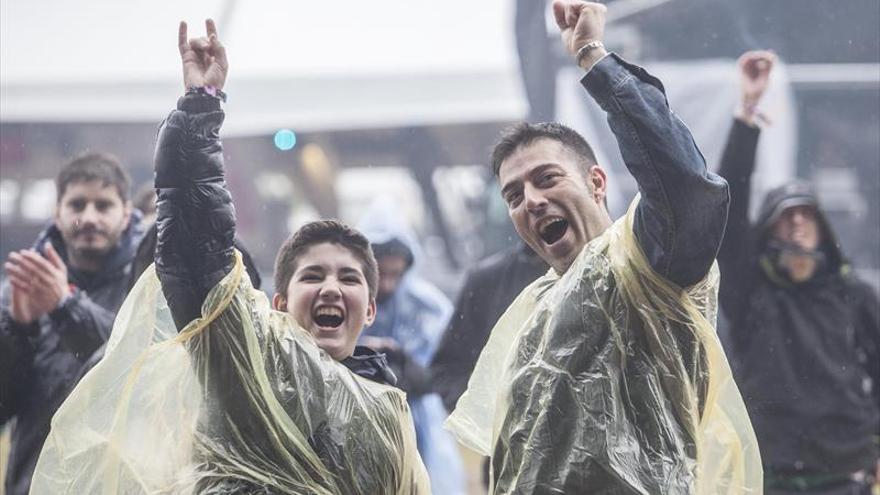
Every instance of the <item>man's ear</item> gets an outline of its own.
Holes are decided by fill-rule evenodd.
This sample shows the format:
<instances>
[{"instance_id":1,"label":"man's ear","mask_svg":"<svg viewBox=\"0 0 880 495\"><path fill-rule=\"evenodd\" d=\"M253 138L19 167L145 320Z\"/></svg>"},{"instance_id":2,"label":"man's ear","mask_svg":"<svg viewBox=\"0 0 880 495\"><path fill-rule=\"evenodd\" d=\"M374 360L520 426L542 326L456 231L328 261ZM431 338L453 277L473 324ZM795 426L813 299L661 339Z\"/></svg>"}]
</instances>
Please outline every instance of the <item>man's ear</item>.
<instances>
[{"instance_id":1,"label":"man's ear","mask_svg":"<svg viewBox=\"0 0 880 495\"><path fill-rule=\"evenodd\" d=\"M275 310L283 312L287 312L287 302L285 297L279 293L274 293L272 301L272 306Z\"/></svg>"},{"instance_id":2,"label":"man's ear","mask_svg":"<svg viewBox=\"0 0 880 495\"><path fill-rule=\"evenodd\" d=\"M133 206L131 201L126 201L124 204L124 221L123 230L127 229L131 220Z\"/></svg>"},{"instance_id":3,"label":"man's ear","mask_svg":"<svg viewBox=\"0 0 880 495\"><path fill-rule=\"evenodd\" d=\"M377 308L375 298L371 298L367 309L367 313L364 327L372 325L375 320Z\"/></svg>"},{"instance_id":4,"label":"man's ear","mask_svg":"<svg viewBox=\"0 0 880 495\"><path fill-rule=\"evenodd\" d=\"M60 217L60 211L62 207L62 203L64 199L64 195L66 190L66 185L65 187L65 191L62 191L60 195L56 197L56 201L53 220L57 223Z\"/></svg>"},{"instance_id":5,"label":"man's ear","mask_svg":"<svg viewBox=\"0 0 880 495\"><path fill-rule=\"evenodd\" d=\"M607 177L606 173L602 167L598 165L593 165L588 170L588 175L587 179L595 202L601 205L604 203L607 192Z\"/></svg>"}]
</instances>

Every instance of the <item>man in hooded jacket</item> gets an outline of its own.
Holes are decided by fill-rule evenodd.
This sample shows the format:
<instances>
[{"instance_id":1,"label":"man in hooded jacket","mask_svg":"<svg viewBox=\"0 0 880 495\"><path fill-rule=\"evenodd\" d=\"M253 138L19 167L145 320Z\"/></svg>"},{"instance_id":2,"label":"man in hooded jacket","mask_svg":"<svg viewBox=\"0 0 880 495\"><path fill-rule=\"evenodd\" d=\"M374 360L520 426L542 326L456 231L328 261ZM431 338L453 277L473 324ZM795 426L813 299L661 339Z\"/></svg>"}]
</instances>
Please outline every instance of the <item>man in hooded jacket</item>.
<instances>
[{"instance_id":1,"label":"man in hooded jacket","mask_svg":"<svg viewBox=\"0 0 880 495\"><path fill-rule=\"evenodd\" d=\"M15 418L5 484L6 494L13 495L28 494L32 474L55 412L81 378L85 366L108 340L116 313L126 294L131 262L142 233L139 227L140 213L132 208L128 199L129 179L116 158L103 153L90 153L74 159L61 170L57 179L57 206L53 223L39 235L32 249L13 252L4 266L7 276L0 299L0 426Z\"/></svg>"},{"instance_id":2,"label":"man in hooded jacket","mask_svg":"<svg viewBox=\"0 0 880 495\"><path fill-rule=\"evenodd\" d=\"M718 257L721 271L720 304L731 325L730 349L739 366L736 375L758 439L763 459L767 494L813 493L830 494L867 493L878 461L877 441L880 418L878 407L878 349L880 345L880 314L877 296L869 286L852 275L830 225L810 184L798 180L769 191L752 226L748 221L751 181L760 129L754 122L761 118L756 106L767 84L775 56L767 52L748 52L739 59L742 84L742 103L732 127L722 159L720 173L729 183L731 199L727 231Z\"/></svg>"},{"instance_id":3,"label":"man in hooded jacket","mask_svg":"<svg viewBox=\"0 0 880 495\"><path fill-rule=\"evenodd\" d=\"M393 203L380 197L361 218L358 228L370 241L377 260L379 276L376 317L373 323L365 328L360 340L361 344L385 354L397 380L396 386L406 392L415 427L419 451L426 465L434 493L455 494L464 492L464 474L455 441L441 426L447 415L440 396L434 393L429 364L443 335L452 313L452 304L440 290L417 273L422 251L414 233L401 218Z\"/></svg>"}]
</instances>

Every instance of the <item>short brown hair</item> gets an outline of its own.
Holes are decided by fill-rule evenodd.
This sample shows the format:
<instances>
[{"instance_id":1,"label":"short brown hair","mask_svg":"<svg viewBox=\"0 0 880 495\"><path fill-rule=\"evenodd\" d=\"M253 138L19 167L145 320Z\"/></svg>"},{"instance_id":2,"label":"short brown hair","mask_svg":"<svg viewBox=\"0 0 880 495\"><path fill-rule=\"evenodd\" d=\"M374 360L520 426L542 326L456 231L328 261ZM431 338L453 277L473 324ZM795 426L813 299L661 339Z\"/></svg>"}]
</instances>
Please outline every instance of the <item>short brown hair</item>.
<instances>
[{"instance_id":1,"label":"short brown hair","mask_svg":"<svg viewBox=\"0 0 880 495\"><path fill-rule=\"evenodd\" d=\"M68 186L74 183L101 181L104 188L111 185L115 187L123 203L127 203L129 195L130 178L122 166L118 158L111 154L99 152L90 152L78 156L63 166L56 179L57 202L60 202Z\"/></svg>"},{"instance_id":2,"label":"short brown hair","mask_svg":"<svg viewBox=\"0 0 880 495\"><path fill-rule=\"evenodd\" d=\"M151 215L156 213L157 204L156 206L157 199L156 190L153 181L151 180L140 185L136 190L133 197L133 206L139 210L145 215Z\"/></svg>"},{"instance_id":3,"label":"short brown hair","mask_svg":"<svg viewBox=\"0 0 880 495\"><path fill-rule=\"evenodd\" d=\"M548 139L557 141L570 150L587 166L598 164L593 150L584 138L574 130L564 125L557 123L544 123L532 124L521 122L510 127L503 131L499 140L492 151L491 160L493 171L497 178L502 162L508 158L519 149L541 139Z\"/></svg>"},{"instance_id":4,"label":"short brown hair","mask_svg":"<svg viewBox=\"0 0 880 495\"><path fill-rule=\"evenodd\" d=\"M339 220L323 220L307 223L285 241L276 256L274 275L275 292L281 294L286 297L286 289L297 267L297 260L308 248L314 245L324 243L337 244L349 250L361 263L371 299L376 297L378 282L378 271L376 259L369 242L363 234Z\"/></svg>"}]
</instances>

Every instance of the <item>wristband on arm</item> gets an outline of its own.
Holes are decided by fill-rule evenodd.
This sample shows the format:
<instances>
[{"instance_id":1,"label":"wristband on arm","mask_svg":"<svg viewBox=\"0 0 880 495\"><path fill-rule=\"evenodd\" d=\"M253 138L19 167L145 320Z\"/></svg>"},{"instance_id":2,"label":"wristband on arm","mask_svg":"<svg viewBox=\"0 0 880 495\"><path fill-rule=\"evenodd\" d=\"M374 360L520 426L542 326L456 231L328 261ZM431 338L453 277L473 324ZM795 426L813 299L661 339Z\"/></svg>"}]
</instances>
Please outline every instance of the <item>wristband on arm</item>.
<instances>
[{"instance_id":1,"label":"wristband on arm","mask_svg":"<svg viewBox=\"0 0 880 495\"><path fill-rule=\"evenodd\" d=\"M227 95L221 90L213 86L191 86L186 89L186 95L197 94L206 95L218 99L224 103L226 103L227 99Z\"/></svg>"}]
</instances>

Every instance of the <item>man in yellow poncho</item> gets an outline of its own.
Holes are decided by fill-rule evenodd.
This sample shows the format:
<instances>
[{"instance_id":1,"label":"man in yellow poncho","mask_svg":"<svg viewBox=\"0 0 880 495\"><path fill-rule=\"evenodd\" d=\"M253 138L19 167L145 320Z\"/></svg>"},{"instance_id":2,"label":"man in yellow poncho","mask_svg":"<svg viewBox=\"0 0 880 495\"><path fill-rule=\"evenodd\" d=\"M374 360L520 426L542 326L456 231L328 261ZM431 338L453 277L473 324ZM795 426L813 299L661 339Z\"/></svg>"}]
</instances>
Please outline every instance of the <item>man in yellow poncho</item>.
<instances>
[{"instance_id":1,"label":"man in yellow poncho","mask_svg":"<svg viewBox=\"0 0 880 495\"><path fill-rule=\"evenodd\" d=\"M206 494L421 495L431 491L416 445L415 434L404 394L395 389L383 356L354 345L362 329L374 319L378 267L366 237L337 221L310 222L291 237L279 250L275 276L276 290L271 307L265 296L251 287L239 254L234 251L235 213L225 181L219 130L224 118L222 89L229 66L212 21L207 22L208 38L187 39L186 24L180 23L179 42L186 93L160 127L155 157L158 200L156 263L138 281L121 309L104 359L87 375L53 419L51 433L39 460L31 494L123 494L190 493Z\"/></svg>"},{"instance_id":2,"label":"man in yellow poncho","mask_svg":"<svg viewBox=\"0 0 880 495\"><path fill-rule=\"evenodd\" d=\"M586 141L573 130L558 124L520 124L504 134L492 155L493 166L512 220L522 239L553 268L548 274L525 289L499 321L448 424L463 443L491 458L491 491L496 494L715 494L761 493L760 458L748 418L713 329L718 275L713 263L724 232L728 202L727 183L709 171L687 128L669 109L661 82L642 69L606 52L602 43L606 7L576 0L556 1L552 7L566 48L587 73L580 82L603 109L616 136L624 162L638 183L640 196L624 218L612 224L605 203L607 178Z\"/></svg>"}]
</instances>

